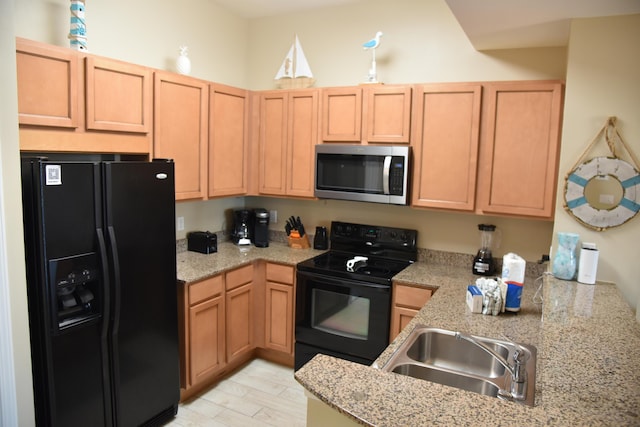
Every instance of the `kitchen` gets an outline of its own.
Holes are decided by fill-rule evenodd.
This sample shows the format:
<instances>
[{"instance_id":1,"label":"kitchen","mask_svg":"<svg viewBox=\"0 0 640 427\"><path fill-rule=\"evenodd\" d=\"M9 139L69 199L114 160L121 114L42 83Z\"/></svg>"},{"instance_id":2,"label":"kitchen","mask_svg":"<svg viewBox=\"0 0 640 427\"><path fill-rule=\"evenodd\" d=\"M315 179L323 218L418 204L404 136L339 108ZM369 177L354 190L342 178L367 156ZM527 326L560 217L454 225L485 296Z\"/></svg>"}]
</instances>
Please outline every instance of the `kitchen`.
<instances>
[{"instance_id":1,"label":"kitchen","mask_svg":"<svg viewBox=\"0 0 640 427\"><path fill-rule=\"evenodd\" d=\"M291 19L273 17L248 21L203 0L188 10L166 4L160 10L155 2L138 2L121 6L89 4L87 14L91 50L106 56L159 68L168 68L180 44L188 44L193 64L193 76L255 90L273 89L272 78L295 32L300 37L320 87L358 84L367 70L369 57L361 49L362 37L381 29L387 34L378 56L380 79L387 83L500 80L565 79L567 83L559 179L570 168L608 115L617 115L622 125L622 133L638 153L639 124L630 119L638 116L638 92L636 48L638 15L575 21L568 47L475 51L444 2L374 2L366 9L352 5L324 9L315 13L294 13ZM185 231L196 229L220 230L225 228L221 212L246 204L278 210L284 218L288 212L300 214L311 227L336 218L392 225L414 224L420 231L420 247L451 252L474 253L479 242L475 231L479 217L389 206L355 213L360 206L347 202L311 202L288 199L258 198L224 198L201 202L177 203L177 215L185 217ZM639 234L637 219L619 228L599 234L580 226L561 208L563 183L559 180L554 222L501 218L494 219L503 232L502 248L515 251L532 262L548 251L556 231L576 231L586 240L596 242L602 253L599 279L616 282L630 306L636 306L639 292L636 279L639 273L634 257L632 236ZM68 23L68 2L17 2L3 17L3 54L13 56L13 37L18 36L65 46ZM18 286L7 287L9 306L3 313L11 313L18 408L28 413L30 370L25 355L25 299ZM4 203L18 199L15 167L18 148L14 106L2 105L2 147ZM20 266L19 243L21 239L19 213L13 208L4 212L6 265L10 283L22 283L24 275ZM127 30L113 33L113 28L139 28L148 16L164 24L135 31L134 41ZM8 94L15 89L3 69L3 84ZM385 65L382 55L385 48L394 54ZM331 22L341 31L326 31L326 22ZM414 38L420 39L420 45L410 41ZM271 225L281 230L283 223Z\"/></svg>"}]
</instances>

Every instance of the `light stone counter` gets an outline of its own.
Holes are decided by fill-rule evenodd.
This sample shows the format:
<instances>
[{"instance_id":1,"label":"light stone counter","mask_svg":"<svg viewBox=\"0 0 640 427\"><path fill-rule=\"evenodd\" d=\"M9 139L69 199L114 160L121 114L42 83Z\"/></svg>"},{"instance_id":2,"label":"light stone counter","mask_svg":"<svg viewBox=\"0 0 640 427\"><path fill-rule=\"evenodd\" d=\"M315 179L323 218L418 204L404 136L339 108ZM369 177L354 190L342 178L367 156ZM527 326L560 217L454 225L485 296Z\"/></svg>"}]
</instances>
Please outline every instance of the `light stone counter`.
<instances>
[{"instance_id":1,"label":"light stone counter","mask_svg":"<svg viewBox=\"0 0 640 427\"><path fill-rule=\"evenodd\" d=\"M640 326L636 323L632 310L624 301L614 285L601 283L592 286L558 280L549 275L544 278L544 304L536 304L533 300L541 280L527 280L523 291L522 309L519 313L490 316L470 313L465 304L466 286L477 279L465 268L449 267L418 262L397 275L394 280L438 288L432 298L405 329L375 362L382 366L405 339L416 324L420 324L497 338L504 336L519 342L535 345L538 350L537 360L536 405L530 407L395 374L320 354L295 373L296 379L317 398L360 424L375 426L473 425L616 425L640 425Z\"/></svg>"},{"instance_id":2,"label":"light stone counter","mask_svg":"<svg viewBox=\"0 0 640 427\"><path fill-rule=\"evenodd\" d=\"M230 242L220 242L218 246L218 252L211 254L201 254L196 252L182 251L177 252L177 279L188 283L201 280L219 273L225 270L232 269L259 259L293 265L322 253L322 251L311 249L292 249L283 243L273 242L266 248L259 248L252 245L242 246L237 246Z\"/></svg>"}]
</instances>

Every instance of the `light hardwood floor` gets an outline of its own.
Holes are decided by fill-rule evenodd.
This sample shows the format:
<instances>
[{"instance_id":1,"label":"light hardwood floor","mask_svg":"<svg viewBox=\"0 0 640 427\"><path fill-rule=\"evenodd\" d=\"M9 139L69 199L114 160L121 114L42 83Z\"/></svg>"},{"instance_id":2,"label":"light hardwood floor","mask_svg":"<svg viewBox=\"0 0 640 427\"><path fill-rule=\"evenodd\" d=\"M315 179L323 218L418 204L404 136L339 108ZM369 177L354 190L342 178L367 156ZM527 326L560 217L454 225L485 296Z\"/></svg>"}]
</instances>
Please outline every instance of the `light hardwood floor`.
<instances>
[{"instance_id":1,"label":"light hardwood floor","mask_svg":"<svg viewBox=\"0 0 640 427\"><path fill-rule=\"evenodd\" d=\"M197 397L180 405L176 419L166 425L171 427L202 426L212 427L225 426L240 426L244 427L261 426L274 426L301 427L306 425L306 400L303 387L293 378L293 369L256 358L231 376L221 381Z\"/></svg>"}]
</instances>

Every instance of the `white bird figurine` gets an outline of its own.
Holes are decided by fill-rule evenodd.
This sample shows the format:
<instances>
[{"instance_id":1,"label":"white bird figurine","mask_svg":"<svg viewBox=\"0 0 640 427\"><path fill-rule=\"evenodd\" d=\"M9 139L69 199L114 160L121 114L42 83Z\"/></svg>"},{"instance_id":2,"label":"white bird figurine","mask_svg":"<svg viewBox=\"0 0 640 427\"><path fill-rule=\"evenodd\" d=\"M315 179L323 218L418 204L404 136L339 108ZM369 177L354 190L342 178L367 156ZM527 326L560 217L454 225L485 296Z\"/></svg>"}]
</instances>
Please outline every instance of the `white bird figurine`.
<instances>
[{"instance_id":1,"label":"white bird figurine","mask_svg":"<svg viewBox=\"0 0 640 427\"><path fill-rule=\"evenodd\" d=\"M379 46L380 42L380 38L383 34L382 32L378 31L375 36L374 38L363 44L364 49L366 50L371 49L375 49Z\"/></svg>"}]
</instances>

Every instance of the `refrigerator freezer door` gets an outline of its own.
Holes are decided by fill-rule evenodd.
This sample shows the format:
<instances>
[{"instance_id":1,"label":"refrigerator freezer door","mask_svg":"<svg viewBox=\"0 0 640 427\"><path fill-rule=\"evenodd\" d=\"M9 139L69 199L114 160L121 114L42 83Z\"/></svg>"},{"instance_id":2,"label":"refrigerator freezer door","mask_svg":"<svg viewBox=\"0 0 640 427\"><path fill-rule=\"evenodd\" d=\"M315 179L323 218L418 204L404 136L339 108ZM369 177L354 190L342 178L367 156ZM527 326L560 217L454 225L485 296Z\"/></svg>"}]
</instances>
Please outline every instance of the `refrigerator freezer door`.
<instances>
[{"instance_id":1,"label":"refrigerator freezer door","mask_svg":"<svg viewBox=\"0 0 640 427\"><path fill-rule=\"evenodd\" d=\"M167 162L106 162L104 166L106 223L108 246L112 264L113 291L111 344L113 353L113 381L116 398L116 424L126 426L137 426L153 418L161 419L175 414L179 398L179 377L175 240L175 203L173 163Z\"/></svg>"},{"instance_id":2,"label":"refrigerator freezer door","mask_svg":"<svg viewBox=\"0 0 640 427\"><path fill-rule=\"evenodd\" d=\"M38 425L63 426L96 425L111 425L111 395L108 370L109 365L105 314L108 301L104 296L105 278L103 274L97 235L102 219L100 185L100 169L97 163L64 163L44 162L31 159L22 161L23 198L28 296L36 420Z\"/></svg>"}]
</instances>

